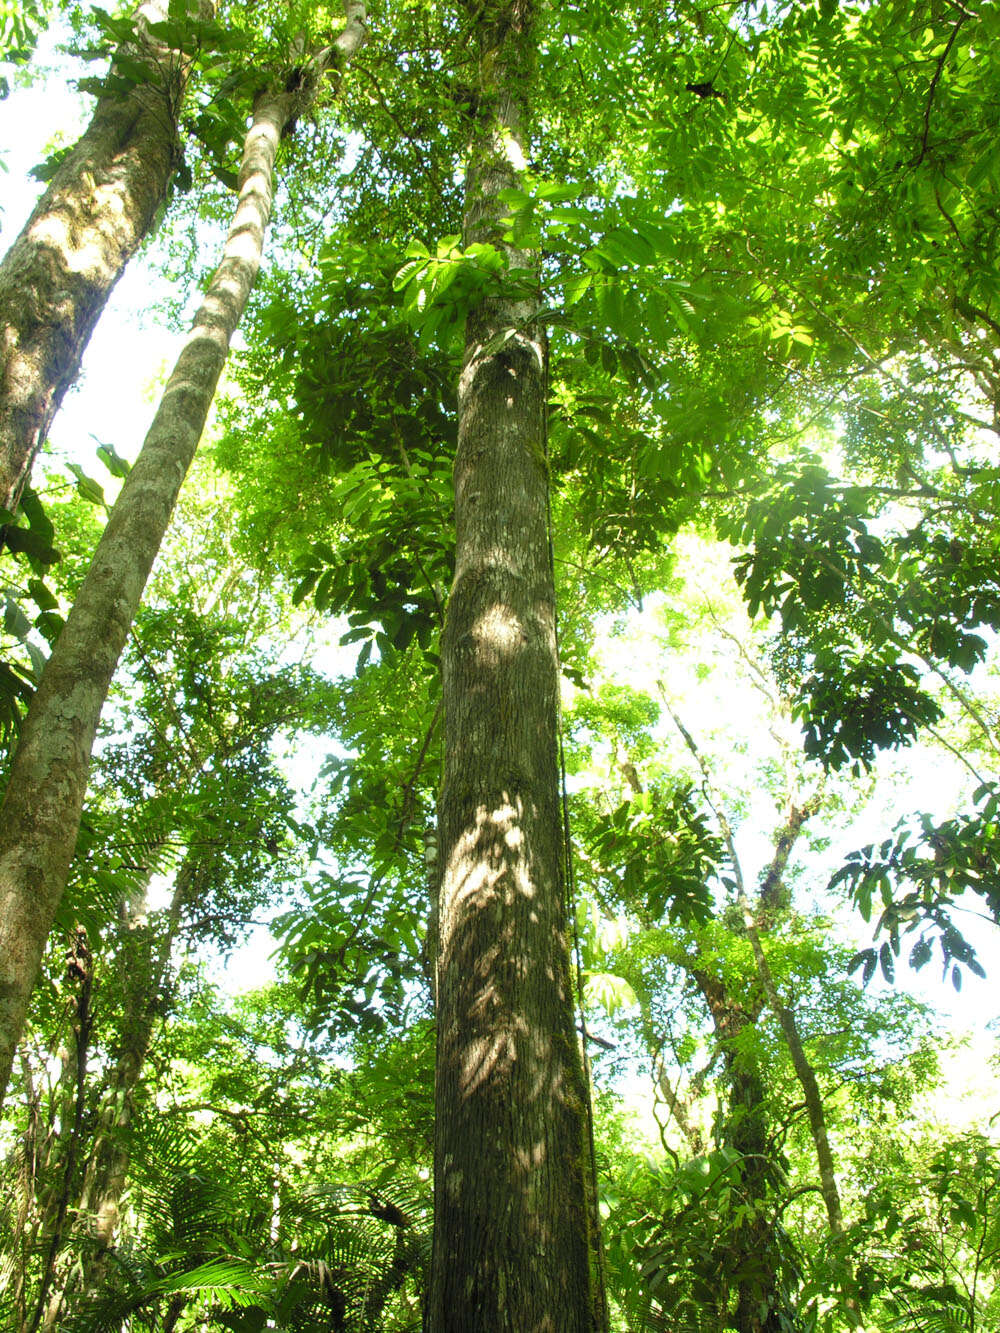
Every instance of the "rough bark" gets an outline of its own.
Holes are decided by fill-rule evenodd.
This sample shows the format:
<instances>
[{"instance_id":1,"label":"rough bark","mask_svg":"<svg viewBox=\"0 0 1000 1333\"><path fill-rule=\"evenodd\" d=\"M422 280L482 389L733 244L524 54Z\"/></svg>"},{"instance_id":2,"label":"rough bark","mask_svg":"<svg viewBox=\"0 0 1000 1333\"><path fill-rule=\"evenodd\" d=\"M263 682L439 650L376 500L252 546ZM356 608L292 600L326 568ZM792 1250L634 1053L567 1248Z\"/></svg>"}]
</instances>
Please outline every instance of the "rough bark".
<instances>
[{"instance_id":1,"label":"rough bark","mask_svg":"<svg viewBox=\"0 0 1000 1333\"><path fill-rule=\"evenodd\" d=\"M468 314L459 395L459 435L455 465L456 569L442 644L446 768L439 811L441 855L437 981L438 1048L436 1078L435 1227L428 1325L432 1333L580 1333L600 1325L596 1255L587 1208L587 1093L574 1021L565 913L557 744L559 678L547 519L544 332L530 321L536 302L508 278L510 291L483 300ZM521 163L520 137L533 55L533 7L529 0L506 0L478 10L479 111L467 168L465 241L501 244L499 191L517 185ZM504 245L510 268L530 272L533 257Z\"/></svg>"},{"instance_id":2,"label":"rough bark","mask_svg":"<svg viewBox=\"0 0 1000 1333\"><path fill-rule=\"evenodd\" d=\"M76 600L45 669L23 725L0 815L0 1102L6 1089L15 1050L42 953L64 886L77 835L94 737L107 691L182 484L197 447L234 332L240 320L258 270L272 201L274 160L281 134L308 105L320 78L332 66L347 62L366 36L365 7L359 0L346 0L347 26L335 44L315 57L295 91L271 90L259 96L245 143L236 212L222 256L168 383L141 451L121 491Z\"/></svg>"},{"instance_id":3,"label":"rough bark","mask_svg":"<svg viewBox=\"0 0 1000 1333\"><path fill-rule=\"evenodd\" d=\"M167 0L144 0L136 12L136 37L123 54L146 69L149 77L126 93L106 91L98 99L89 127L59 166L19 236L0 263L0 508L14 510L65 390L77 376L85 348L117 280L153 224L179 160L177 122L185 75L185 61L148 34L148 24L167 20Z\"/></svg>"}]
</instances>

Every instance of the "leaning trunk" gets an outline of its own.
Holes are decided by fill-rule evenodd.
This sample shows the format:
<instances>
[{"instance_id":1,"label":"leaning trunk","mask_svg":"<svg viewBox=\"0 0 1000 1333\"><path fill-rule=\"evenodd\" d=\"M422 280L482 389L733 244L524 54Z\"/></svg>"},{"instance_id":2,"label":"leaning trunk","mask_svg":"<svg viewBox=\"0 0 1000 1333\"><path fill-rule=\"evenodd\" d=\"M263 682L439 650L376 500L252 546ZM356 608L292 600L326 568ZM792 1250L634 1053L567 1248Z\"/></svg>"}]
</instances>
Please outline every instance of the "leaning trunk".
<instances>
[{"instance_id":1,"label":"leaning trunk","mask_svg":"<svg viewBox=\"0 0 1000 1333\"><path fill-rule=\"evenodd\" d=\"M367 35L362 0L346 0L348 23L337 42L313 60L295 91L266 91L258 100L245 145L239 180L239 201L222 257L164 393L142 450L120 493L81 589L45 669L23 725L0 817L0 1101L6 1089L15 1050L46 939L62 894L77 834L95 733L107 691L182 484L197 447L234 332L240 320L258 270L272 201L274 159L281 134L305 108L326 69L347 61Z\"/></svg>"},{"instance_id":2,"label":"leaning trunk","mask_svg":"<svg viewBox=\"0 0 1000 1333\"><path fill-rule=\"evenodd\" d=\"M89 127L60 165L27 222L0 265L0 509L15 510L33 462L67 388L77 376L85 348L118 278L155 221L179 157L177 122L186 66L182 58L149 35L148 26L167 20L168 0L144 0L136 14L136 38L122 54L145 71L145 77L126 93L109 89L99 97ZM123 77L113 63L110 80Z\"/></svg>"},{"instance_id":3,"label":"leaning trunk","mask_svg":"<svg viewBox=\"0 0 1000 1333\"><path fill-rule=\"evenodd\" d=\"M598 1290L587 1198L587 1093L575 1028L566 931L557 749L559 679L547 521L544 332L532 320L538 297L523 288L533 257L503 244L499 192L519 183L524 102L533 56L533 7L530 0L510 0L482 8L477 21L480 108L467 171L465 241L498 245L517 276L508 279L508 291L483 300L469 312L459 392L459 437L455 464L456 570L442 646L445 719L445 773L439 813L442 870L439 903L434 1246L428 1323L432 1333L581 1333L604 1322L592 1293Z\"/></svg>"}]
</instances>

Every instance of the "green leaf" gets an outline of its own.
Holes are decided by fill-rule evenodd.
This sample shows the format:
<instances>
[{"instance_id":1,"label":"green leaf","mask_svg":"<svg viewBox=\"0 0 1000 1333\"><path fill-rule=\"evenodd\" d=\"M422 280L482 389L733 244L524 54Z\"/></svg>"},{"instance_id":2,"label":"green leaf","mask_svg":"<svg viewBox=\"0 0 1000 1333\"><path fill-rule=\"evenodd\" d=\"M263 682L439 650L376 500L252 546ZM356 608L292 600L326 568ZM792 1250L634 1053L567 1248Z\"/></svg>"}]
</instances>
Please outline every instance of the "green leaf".
<instances>
[{"instance_id":1,"label":"green leaf","mask_svg":"<svg viewBox=\"0 0 1000 1333\"><path fill-rule=\"evenodd\" d=\"M566 282L564 292L564 303L567 308L580 301L593 282L593 273L575 275Z\"/></svg>"},{"instance_id":2,"label":"green leaf","mask_svg":"<svg viewBox=\"0 0 1000 1333\"><path fill-rule=\"evenodd\" d=\"M296 606L301 605L309 595L315 586L320 576L321 570L310 570L296 587L292 595L292 603Z\"/></svg>"},{"instance_id":3,"label":"green leaf","mask_svg":"<svg viewBox=\"0 0 1000 1333\"><path fill-rule=\"evenodd\" d=\"M90 503L96 506L105 507L106 501L103 489L96 481L85 474L81 466L70 462L67 466L69 471L77 478L77 489L81 496Z\"/></svg>"},{"instance_id":4,"label":"green leaf","mask_svg":"<svg viewBox=\"0 0 1000 1333\"><path fill-rule=\"evenodd\" d=\"M530 196L522 190L517 188L504 188L499 191L497 196L501 202L508 206L514 214L521 213L533 206L533 202Z\"/></svg>"},{"instance_id":5,"label":"green leaf","mask_svg":"<svg viewBox=\"0 0 1000 1333\"><path fill-rule=\"evenodd\" d=\"M582 183L544 182L535 187L535 197L546 202L561 203L578 198L583 189Z\"/></svg>"},{"instance_id":6,"label":"green leaf","mask_svg":"<svg viewBox=\"0 0 1000 1333\"><path fill-rule=\"evenodd\" d=\"M127 477L131 469L131 464L117 453L113 445L100 443L96 451L98 457L112 474L119 478Z\"/></svg>"}]
</instances>

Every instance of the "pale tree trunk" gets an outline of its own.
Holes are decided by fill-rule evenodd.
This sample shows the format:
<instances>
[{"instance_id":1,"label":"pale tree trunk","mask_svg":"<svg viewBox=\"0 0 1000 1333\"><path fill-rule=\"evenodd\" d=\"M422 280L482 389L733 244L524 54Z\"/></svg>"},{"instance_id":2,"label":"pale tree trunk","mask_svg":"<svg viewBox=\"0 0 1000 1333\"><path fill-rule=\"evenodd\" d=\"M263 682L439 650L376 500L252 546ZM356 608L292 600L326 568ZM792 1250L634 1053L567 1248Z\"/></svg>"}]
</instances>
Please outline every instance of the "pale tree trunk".
<instances>
[{"instance_id":1,"label":"pale tree trunk","mask_svg":"<svg viewBox=\"0 0 1000 1333\"><path fill-rule=\"evenodd\" d=\"M0 263L0 507L13 512L64 392L77 376L85 348L118 278L153 224L179 160L177 123L185 76L185 60L148 34L148 25L167 20L168 0L144 0L136 14L136 37L123 54L146 69L149 76L127 93L108 91L99 96L90 125L57 169L22 231Z\"/></svg>"},{"instance_id":2,"label":"pale tree trunk","mask_svg":"<svg viewBox=\"0 0 1000 1333\"><path fill-rule=\"evenodd\" d=\"M108 1255L116 1240L121 1202L130 1160L127 1134L133 1115L135 1094L148 1054L157 1020L162 1014L163 987L183 911L199 892L198 859L190 850L177 871L163 931L156 937L145 924L128 929L120 967L123 990L123 1024L117 1062L92 1136L93 1144L77 1215L93 1214L95 1249L81 1254L79 1286L84 1291L97 1291L103 1283ZM67 1294L64 1288L50 1304L44 1329L55 1328Z\"/></svg>"},{"instance_id":3,"label":"pale tree trunk","mask_svg":"<svg viewBox=\"0 0 1000 1333\"><path fill-rule=\"evenodd\" d=\"M428 1326L433 1333L578 1333L605 1325L588 1197L587 1090L575 1027L566 927L557 745L559 675L547 523L544 332L530 320L538 298L509 292L482 300L469 314L459 392L459 435L455 465L456 569L442 645L446 767L439 813L441 868L437 970L437 1035L434 1239ZM502 244L500 191L520 181L521 135L534 52L534 15L531 0L504 0L478 9L474 40L478 44L480 105L467 169L465 241ZM504 245L511 268L531 269L533 257Z\"/></svg>"},{"instance_id":4,"label":"pale tree trunk","mask_svg":"<svg viewBox=\"0 0 1000 1333\"><path fill-rule=\"evenodd\" d=\"M701 1127L691 1121L689 1104L681 1097L672 1082L661 1052L657 1052L653 1059L653 1071L656 1088L681 1132L693 1156L703 1155L706 1146ZM651 1025L644 1019L644 1025L647 1030L647 1042L651 1045Z\"/></svg>"},{"instance_id":5,"label":"pale tree trunk","mask_svg":"<svg viewBox=\"0 0 1000 1333\"><path fill-rule=\"evenodd\" d=\"M44 947L64 886L77 835L95 732L108 689L183 481L195 453L234 332L240 320L258 270L272 201L274 160L281 134L308 105L320 79L329 68L345 64L366 36L365 7L361 0L346 0L347 25L335 44L314 57L295 91L273 90L259 96L244 147L236 212L222 256L168 383L138 459L125 481L70 614L44 670L22 728L0 817L0 1099L7 1088L14 1051Z\"/></svg>"}]
</instances>

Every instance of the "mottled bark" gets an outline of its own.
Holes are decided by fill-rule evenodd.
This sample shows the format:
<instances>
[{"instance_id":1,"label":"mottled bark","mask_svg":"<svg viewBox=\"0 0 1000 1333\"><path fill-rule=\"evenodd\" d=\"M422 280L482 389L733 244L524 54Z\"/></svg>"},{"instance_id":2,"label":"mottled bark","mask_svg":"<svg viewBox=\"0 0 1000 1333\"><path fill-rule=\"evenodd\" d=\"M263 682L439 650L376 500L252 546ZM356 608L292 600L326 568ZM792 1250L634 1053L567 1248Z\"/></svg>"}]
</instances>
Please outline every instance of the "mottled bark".
<instances>
[{"instance_id":1,"label":"mottled bark","mask_svg":"<svg viewBox=\"0 0 1000 1333\"><path fill-rule=\"evenodd\" d=\"M772 917L788 909L789 897L785 877L790 857L804 824L819 809L820 799L817 795L801 805L790 802L787 810L785 822L777 834L771 861L761 880L757 895L758 911Z\"/></svg>"},{"instance_id":2,"label":"mottled bark","mask_svg":"<svg viewBox=\"0 0 1000 1333\"><path fill-rule=\"evenodd\" d=\"M360 0L346 0L347 26L335 44L314 58L295 92L280 89L260 95L245 143L235 217L217 268L165 390L141 452L119 495L81 589L45 668L23 725L0 815L0 1100L7 1087L14 1052L46 939L62 894L77 835L95 733L107 691L182 484L197 447L234 332L241 317L258 270L272 201L274 160L281 134L307 106L319 79L329 67L347 61L366 36L365 9Z\"/></svg>"},{"instance_id":3,"label":"mottled bark","mask_svg":"<svg viewBox=\"0 0 1000 1333\"><path fill-rule=\"evenodd\" d=\"M177 123L185 72L184 59L148 35L148 24L166 21L168 0L144 0L136 12L136 37L123 54L147 70L147 77L126 93L106 90L98 99L89 127L59 166L24 227L0 264L0 508L13 511L66 389L77 376L85 348L117 280L153 224L179 159ZM112 64L111 77L121 77Z\"/></svg>"},{"instance_id":4,"label":"mottled bark","mask_svg":"<svg viewBox=\"0 0 1000 1333\"><path fill-rule=\"evenodd\" d=\"M535 49L531 0L488 4L478 11L479 111L467 168L465 241L500 245L520 278L507 278L507 292L483 300L469 312L459 392L459 435L455 465L456 569L442 644L446 769L439 811L441 866L437 971L438 1046L436 1080L435 1227L428 1325L432 1333L581 1333L603 1323L587 1194L587 1092L575 1027L566 930L557 744L559 678L547 522L544 331L530 321L537 299L523 287L534 258L501 242L503 205L497 194L520 181L522 123Z\"/></svg>"}]
</instances>

